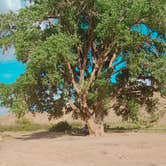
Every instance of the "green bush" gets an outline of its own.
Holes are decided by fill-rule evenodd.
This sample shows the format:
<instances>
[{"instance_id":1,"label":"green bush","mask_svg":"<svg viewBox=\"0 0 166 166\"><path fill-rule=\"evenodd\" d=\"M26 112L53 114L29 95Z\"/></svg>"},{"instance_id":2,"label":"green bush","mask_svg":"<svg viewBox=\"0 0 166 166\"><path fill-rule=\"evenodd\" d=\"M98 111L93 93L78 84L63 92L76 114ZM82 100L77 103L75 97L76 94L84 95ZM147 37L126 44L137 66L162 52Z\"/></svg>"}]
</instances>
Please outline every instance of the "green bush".
<instances>
[{"instance_id":1,"label":"green bush","mask_svg":"<svg viewBox=\"0 0 166 166\"><path fill-rule=\"evenodd\" d=\"M72 126L66 121L62 121L52 126L49 131L63 132L70 131L72 130Z\"/></svg>"}]
</instances>

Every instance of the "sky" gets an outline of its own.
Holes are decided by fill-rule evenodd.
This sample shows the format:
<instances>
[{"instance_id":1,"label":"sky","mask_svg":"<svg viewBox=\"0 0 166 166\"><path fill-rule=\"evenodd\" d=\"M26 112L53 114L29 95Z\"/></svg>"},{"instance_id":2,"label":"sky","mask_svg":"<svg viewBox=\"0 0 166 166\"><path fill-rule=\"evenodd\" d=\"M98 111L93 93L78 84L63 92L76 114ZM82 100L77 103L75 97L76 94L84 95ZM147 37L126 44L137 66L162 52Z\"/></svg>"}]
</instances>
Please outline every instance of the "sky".
<instances>
[{"instance_id":1,"label":"sky","mask_svg":"<svg viewBox=\"0 0 166 166\"><path fill-rule=\"evenodd\" d=\"M0 117L2 115L6 115L9 111L9 109L5 107L1 107L0 105Z\"/></svg>"},{"instance_id":2,"label":"sky","mask_svg":"<svg viewBox=\"0 0 166 166\"><path fill-rule=\"evenodd\" d=\"M25 64L24 64L20 62L16 59L15 51L14 47L12 47L8 50L4 54L2 49L0 49L0 82L2 83L9 84L14 83L19 76L24 73L26 68Z\"/></svg>"},{"instance_id":3,"label":"sky","mask_svg":"<svg viewBox=\"0 0 166 166\"><path fill-rule=\"evenodd\" d=\"M10 11L17 11L18 10L24 5L25 1L23 0L0 0L0 12L3 13Z\"/></svg>"}]
</instances>

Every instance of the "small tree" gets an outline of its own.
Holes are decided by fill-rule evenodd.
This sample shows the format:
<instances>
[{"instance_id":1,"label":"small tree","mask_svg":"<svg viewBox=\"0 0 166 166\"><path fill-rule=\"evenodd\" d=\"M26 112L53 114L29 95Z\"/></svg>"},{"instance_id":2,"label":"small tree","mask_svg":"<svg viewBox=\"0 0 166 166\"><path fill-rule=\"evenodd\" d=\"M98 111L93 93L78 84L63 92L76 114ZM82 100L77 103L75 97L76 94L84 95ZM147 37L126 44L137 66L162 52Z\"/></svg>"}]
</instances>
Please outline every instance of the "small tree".
<instances>
[{"instance_id":1,"label":"small tree","mask_svg":"<svg viewBox=\"0 0 166 166\"><path fill-rule=\"evenodd\" d=\"M0 16L0 30L9 33L1 37L0 43L7 46L14 43L16 50L17 58L22 61L27 63L27 69L25 74L18 79L16 83L12 85L5 95L9 97L6 99L12 103L17 99L17 105L20 98L26 102L20 103L25 105L31 111L47 111L51 117L59 117L63 115L62 108L65 107L67 112L73 112L73 116L77 118L79 117L86 122L90 135L102 135L104 131L103 126L103 119L110 107L111 100L116 102L113 106L117 112L125 117L128 115L134 117L137 106L135 103L142 104L152 103L151 96L154 90L158 90L164 92L165 84L164 79L166 75L165 69L166 61L166 57L156 53L152 56L150 52L143 50L145 43L151 44L152 40L148 36L144 36L131 30L132 25L143 23L164 34L165 28L165 1L147 0L71 0L36 0L34 5L29 8L22 9L17 13L11 13ZM117 84L110 83L110 77L114 72L114 62L119 54L128 52L124 58L128 62L128 66L122 71ZM153 82L152 87L140 86L136 83L139 74L150 74ZM157 43L159 52L163 52L164 48L164 44L159 44L159 39L152 42ZM130 108L134 106L134 112L132 113ZM165 40L165 38L160 35L160 40ZM44 21L45 22L44 29L42 26Z\"/></svg>"}]
</instances>

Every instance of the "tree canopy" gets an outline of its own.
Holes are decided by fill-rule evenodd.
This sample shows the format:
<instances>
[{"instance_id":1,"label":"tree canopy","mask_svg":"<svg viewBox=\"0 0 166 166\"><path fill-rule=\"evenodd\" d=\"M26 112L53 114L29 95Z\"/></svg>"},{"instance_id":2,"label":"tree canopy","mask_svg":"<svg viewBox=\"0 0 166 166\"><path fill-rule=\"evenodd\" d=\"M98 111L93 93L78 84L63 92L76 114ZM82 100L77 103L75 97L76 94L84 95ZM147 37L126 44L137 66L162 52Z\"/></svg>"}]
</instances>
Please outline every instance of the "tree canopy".
<instances>
[{"instance_id":1,"label":"tree canopy","mask_svg":"<svg viewBox=\"0 0 166 166\"><path fill-rule=\"evenodd\" d=\"M158 91L165 95L166 93L166 56L161 55L165 50L165 32L166 26L165 11L165 0L86 0L36 0L34 5L21 10L17 13L9 13L4 15L0 15L0 33L1 31L0 45L8 47L13 44L15 44L17 59L27 64L27 68L26 73L19 78L16 83L10 86L2 85L0 90L2 103L10 106L21 114L26 110L43 112L47 111L54 118L62 116L65 112L61 110L65 107L67 112L73 112L73 117L80 118L85 121L88 127L90 134L99 135L103 133L103 119L110 107L114 108L118 115L122 115L124 119L137 119L136 112L138 105L147 105L147 109L152 112L154 107L154 102L152 98L154 91ZM145 36L131 30L131 26L144 24L159 32L159 37L153 40L149 36ZM114 84L110 82L110 77L115 71L115 61L121 53L128 65L120 71L118 82ZM141 77L149 79L152 83L150 86L140 85L137 80ZM155 44L157 48L157 52L153 52L146 50L145 45L150 45ZM114 101L113 105L109 104ZM45 23L43 28L43 21Z\"/></svg>"}]
</instances>

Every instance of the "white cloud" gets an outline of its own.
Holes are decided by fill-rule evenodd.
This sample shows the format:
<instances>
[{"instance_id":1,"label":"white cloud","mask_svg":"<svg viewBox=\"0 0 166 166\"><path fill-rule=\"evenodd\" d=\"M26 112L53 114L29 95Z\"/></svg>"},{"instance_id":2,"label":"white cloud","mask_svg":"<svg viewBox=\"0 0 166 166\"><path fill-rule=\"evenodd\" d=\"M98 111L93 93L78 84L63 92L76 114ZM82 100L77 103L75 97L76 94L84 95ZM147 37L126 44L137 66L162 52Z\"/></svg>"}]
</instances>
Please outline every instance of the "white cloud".
<instances>
[{"instance_id":1,"label":"white cloud","mask_svg":"<svg viewBox=\"0 0 166 166\"><path fill-rule=\"evenodd\" d=\"M9 112L9 108L4 107L0 106L0 115L4 115L8 113Z\"/></svg>"},{"instance_id":2,"label":"white cloud","mask_svg":"<svg viewBox=\"0 0 166 166\"><path fill-rule=\"evenodd\" d=\"M19 10L22 6L22 0L0 0L0 12L4 13L5 12L11 11L15 11Z\"/></svg>"},{"instance_id":3,"label":"white cloud","mask_svg":"<svg viewBox=\"0 0 166 166\"><path fill-rule=\"evenodd\" d=\"M12 47L7 50L8 51L3 52L3 49L0 49L0 62L6 62L15 60L16 58L14 46L12 46Z\"/></svg>"}]
</instances>

